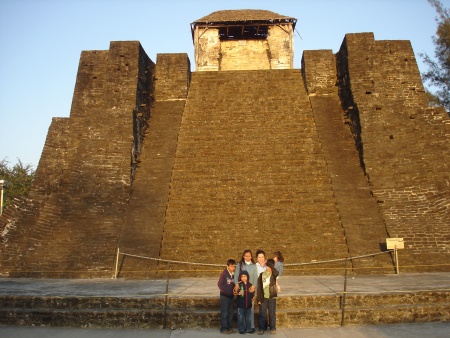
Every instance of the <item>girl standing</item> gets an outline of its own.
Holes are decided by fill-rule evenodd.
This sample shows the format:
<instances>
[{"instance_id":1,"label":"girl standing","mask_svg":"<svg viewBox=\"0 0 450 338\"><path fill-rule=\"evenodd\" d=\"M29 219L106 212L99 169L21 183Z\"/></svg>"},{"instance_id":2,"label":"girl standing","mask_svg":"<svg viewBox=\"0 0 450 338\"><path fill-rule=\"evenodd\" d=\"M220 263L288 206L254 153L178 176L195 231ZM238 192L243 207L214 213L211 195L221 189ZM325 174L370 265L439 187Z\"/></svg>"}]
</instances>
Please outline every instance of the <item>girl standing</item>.
<instances>
[{"instance_id":1,"label":"girl standing","mask_svg":"<svg viewBox=\"0 0 450 338\"><path fill-rule=\"evenodd\" d=\"M282 275L284 268L283 266L284 258L281 252L280 251L276 251L273 255L273 259L275 263L275 267L279 273L278 278Z\"/></svg>"}]
</instances>

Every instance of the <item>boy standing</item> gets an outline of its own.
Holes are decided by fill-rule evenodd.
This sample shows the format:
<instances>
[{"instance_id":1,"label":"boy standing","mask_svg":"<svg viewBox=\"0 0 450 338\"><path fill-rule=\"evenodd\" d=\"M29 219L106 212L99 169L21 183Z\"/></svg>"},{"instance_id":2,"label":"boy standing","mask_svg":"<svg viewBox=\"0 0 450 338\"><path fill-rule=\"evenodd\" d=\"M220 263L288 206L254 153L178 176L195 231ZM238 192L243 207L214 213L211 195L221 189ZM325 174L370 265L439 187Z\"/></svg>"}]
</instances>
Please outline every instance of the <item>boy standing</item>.
<instances>
[{"instance_id":1,"label":"boy standing","mask_svg":"<svg viewBox=\"0 0 450 338\"><path fill-rule=\"evenodd\" d=\"M234 287L237 295L238 319L238 330L240 334L250 333L254 332L251 325L252 307L252 300L254 296L255 287L249 281L249 273L245 270L240 273L239 278L239 283Z\"/></svg>"},{"instance_id":2,"label":"boy standing","mask_svg":"<svg viewBox=\"0 0 450 338\"><path fill-rule=\"evenodd\" d=\"M232 330L233 308L233 300L234 296L233 291L235 285L234 280L234 274L236 267L236 261L230 258L227 262L227 267L221 274L218 282L218 286L220 290L220 332L226 334L234 333L235 331Z\"/></svg>"}]
</instances>

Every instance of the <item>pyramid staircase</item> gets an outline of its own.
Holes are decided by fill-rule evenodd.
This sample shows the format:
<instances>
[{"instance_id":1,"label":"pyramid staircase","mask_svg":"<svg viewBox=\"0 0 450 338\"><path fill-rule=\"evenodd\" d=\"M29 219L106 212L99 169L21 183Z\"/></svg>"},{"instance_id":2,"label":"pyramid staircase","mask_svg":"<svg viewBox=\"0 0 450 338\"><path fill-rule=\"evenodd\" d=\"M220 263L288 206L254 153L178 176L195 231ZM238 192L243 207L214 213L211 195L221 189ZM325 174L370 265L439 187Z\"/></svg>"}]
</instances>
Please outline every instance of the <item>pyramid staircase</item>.
<instances>
[{"instance_id":1,"label":"pyramid staircase","mask_svg":"<svg viewBox=\"0 0 450 338\"><path fill-rule=\"evenodd\" d=\"M279 249L293 262L307 262L348 257L348 249L332 189L330 174L300 70L264 70L258 71L192 72L190 88L181 125L168 205L161 255L164 259L224 264L228 258L238 258L244 249L263 248L269 255ZM320 273L337 267L332 265L323 265L315 271ZM303 273L304 268L292 268L287 273ZM197 269L191 266L180 273L194 273ZM342 271L342 263L337 270Z\"/></svg>"}]
</instances>

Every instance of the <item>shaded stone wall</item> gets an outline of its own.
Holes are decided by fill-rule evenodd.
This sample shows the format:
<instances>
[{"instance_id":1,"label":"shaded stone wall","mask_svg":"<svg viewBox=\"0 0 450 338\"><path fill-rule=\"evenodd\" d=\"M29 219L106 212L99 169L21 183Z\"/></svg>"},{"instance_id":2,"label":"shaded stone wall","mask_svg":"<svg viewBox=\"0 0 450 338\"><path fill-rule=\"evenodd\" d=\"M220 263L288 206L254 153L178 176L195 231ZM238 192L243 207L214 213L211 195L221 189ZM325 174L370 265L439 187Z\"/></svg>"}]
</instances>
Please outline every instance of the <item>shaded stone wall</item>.
<instances>
[{"instance_id":1,"label":"shaded stone wall","mask_svg":"<svg viewBox=\"0 0 450 338\"><path fill-rule=\"evenodd\" d=\"M45 143L37 169L35 173L32 187L28 198L15 198L11 206L5 209L0 220L1 238L2 244L6 245L11 231L16 228L16 224L20 219L24 220L25 214L32 218L27 220L32 223L36 221L38 214L36 210L37 205L44 202L52 193L57 192L60 185L63 173L63 166L66 158L68 142L69 119L65 118L53 118L47 134ZM4 246L0 244L0 252L4 250ZM20 255L20 253L15 252L14 256Z\"/></svg>"},{"instance_id":2,"label":"shaded stone wall","mask_svg":"<svg viewBox=\"0 0 450 338\"><path fill-rule=\"evenodd\" d=\"M36 199L40 196L44 197L58 191L64 171L64 163L66 163L69 137L68 136L70 131L69 126L70 126L68 118L53 118L47 134L46 140L35 175L32 190L31 188L30 197Z\"/></svg>"},{"instance_id":3,"label":"shaded stone wall","mask_svg":"<svg viewBox=\"0 0 450 338\"><path fill-rule=\"evenodd\" d=\"M160 253L166 212L170 190L170 185L182 116L188 90L190 75L190 64L187 54L158 54L155 70L155 100L152 104L148 128L146 131L145 140L139 160L135 179L133 183L129 205L125 217L120 240L118 244L121 252L155 258L159 257ZM155 276L157 261L140 259L125 256L120 262L120 276L135 277L146 277Z\"/></svg>"},{"instance_id":4,"label":"shaded stone wall","mask_svg":"<svg viewBox=\"0 0 450 338\"><path fill-rule=\"evenodd\" d=\"M56 153L62 156L50 156L54 144L64 137L58 133L53 138L51 128L37 173L37 181L45 187L33 189L48 194L44 201L36 200L39 204L30 217L19 217L14 231L10 231L4 239L8 244L2 247L2 273L10 276L83 277L109 277L112 271L115 251L130 192L133 152L137 151L135 138L139 132L135 119L143 117L150 106L151 97L148 93L153 65L138 42L112 42L109 51L86 51L81 54L77 79L68 126L62 130L69 133ZM44 178L46 172L50 175Z\"/></svg>"},{"instance_id":5,"label":"shaded stone wall","mask_svg":"<svg viewBox=\"0 0 450 338\"><path fill-rule=\"evenodd\" d=\"M372 192L382 211L391 237L402 237L405 241L406 249L400 253L405 270L417 271L447 269L450 256L450 239L449 235L450 211L449 166L444 159L450 156L448 139L450 124L445 112L442 108L429 108L427 100L413 52L409 41L375 41L372 33L362 34L347 34L337 55L339 86L342 103L348 115L359 152L362 164L372 187Z\"/></svg>"},{"instance_id":6,"label":"shaded stone wall","mask_svg":"<svg viewBox=\"0 0 450 338\"><path fill-rule=\"evenodd\" d=\"M305 51L302 60L302 71L307 87L316 126L330 176L331 188L336 200L336 205L344 231L350 257L362 256L381 252L382 245L388 236L384 220L376 202L371 193L371 188L359 160L359 156L355 146L353 137L344 117L344 112L339 99L336 83L336 59L331 50L320 50L316 51ZM352 261L353 272L364 274L371 273L387 273L392 272L392 261L389 255L384 254L371 257L359 258Z\"/></svg>"}]
</instances>

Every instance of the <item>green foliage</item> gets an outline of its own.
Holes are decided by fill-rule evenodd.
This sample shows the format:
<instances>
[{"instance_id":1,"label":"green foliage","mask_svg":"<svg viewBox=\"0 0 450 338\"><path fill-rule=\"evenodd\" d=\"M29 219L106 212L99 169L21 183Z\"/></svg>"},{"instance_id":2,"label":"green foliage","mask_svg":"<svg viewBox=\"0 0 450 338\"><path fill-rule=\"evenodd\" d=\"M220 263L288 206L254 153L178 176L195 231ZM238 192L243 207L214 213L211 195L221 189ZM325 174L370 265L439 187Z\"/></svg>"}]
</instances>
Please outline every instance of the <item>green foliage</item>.
<instances>
[{"instance_id":1,"label":"green foliage","mask_svg":"<svg viewBox=\"0 0 450 338\"><path fill-rule=\"evenodd\" d=\"M18 162L15 165L11 167L6 159L0 160L0 180L5 180L3 191L4 195L3 197L4 207L8 206L11 202L14 197L23 196L28 194L31 188L35 172L34 167L30 164L24 165L18 158Z\"/></svg>"},{"instance_id":2,"label":"green foliage","mask_svg":"<svg viewBox=\"0 0 450 338\"><path fill-rule=\"evenodd\" d=\"M419 55L423 58L424 62L429 68L426 72L422 73L423 81L428 81L431 85L437 88L437 91L433 94L436 100L430 104L436 103L436 101L446 109L450 113L450 9L445 9L439 0L428 0L429 3L435 8L438 15L436 19L437 27L436 36L432 37L433 43L435 46L435 53L434 51L435 60L431 58L426 54L420 53Z\"/></svg>"}]
</instances>

